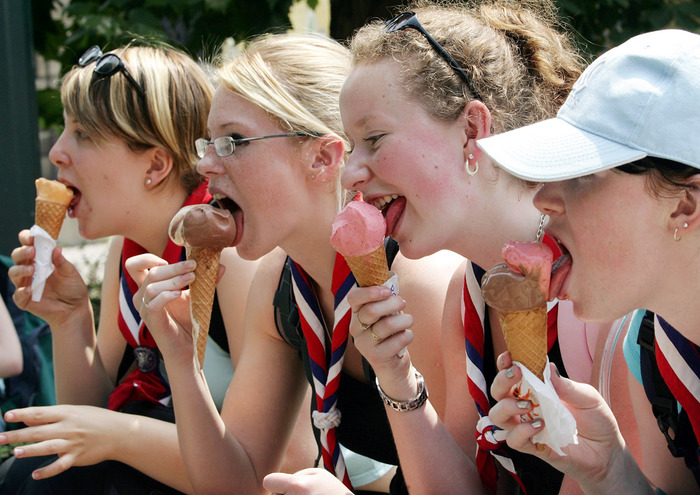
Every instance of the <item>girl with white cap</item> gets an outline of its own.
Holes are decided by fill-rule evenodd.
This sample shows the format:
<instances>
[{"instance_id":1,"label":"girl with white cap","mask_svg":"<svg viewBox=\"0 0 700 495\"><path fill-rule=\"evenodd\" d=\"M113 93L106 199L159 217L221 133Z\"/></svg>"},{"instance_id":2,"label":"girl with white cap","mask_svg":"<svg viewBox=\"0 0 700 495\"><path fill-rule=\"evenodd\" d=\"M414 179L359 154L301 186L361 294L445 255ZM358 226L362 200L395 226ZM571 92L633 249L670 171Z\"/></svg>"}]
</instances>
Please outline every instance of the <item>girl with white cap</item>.
<instances>
[{"instance_id":1,"label":"girl with white cap","mask_svg":"<svg viewBox=\"0 0 700 495\"><path fill-rule=\"evenodd\" d=\"M641 471L631 458L614 419L603 398L590 388L555 376L553 383L579 423L579 444L570 446L564 458L548 450L538 451L529 439L547 425L520 421L521 411L510 394L510 387L519 380L519 373L510 372L510 358L504 355L492 392L502 399L491 411L491 420L510 431L507 442L513 447L540 457L575 478L587 493L652 493L652 484L668 493L699 492L698 442L700 431L700 304L700 153L700 36L679 30L665 30L640 35L599 57L583 74L555 118L480 141L479 146L504 169L523 179L546 182L533 199L539 210L551 218L545 230L558 241L567 259L554 278L550 296L572 300L576 315L586 321L607 321L643 307L629 317L633 323L625 341L625 354L630 369L640 382L631 381L638 424L643 451Z\"/></svg>"}]
</instances>

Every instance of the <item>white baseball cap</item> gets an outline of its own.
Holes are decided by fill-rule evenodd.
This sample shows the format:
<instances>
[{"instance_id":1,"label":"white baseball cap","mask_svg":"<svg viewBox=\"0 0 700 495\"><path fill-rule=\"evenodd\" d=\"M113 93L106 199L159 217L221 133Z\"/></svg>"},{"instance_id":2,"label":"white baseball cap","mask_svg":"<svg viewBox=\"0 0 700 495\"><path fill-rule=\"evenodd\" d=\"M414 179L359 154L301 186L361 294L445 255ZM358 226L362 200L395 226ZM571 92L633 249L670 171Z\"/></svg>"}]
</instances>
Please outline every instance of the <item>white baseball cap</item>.
<instances>
[{"instance_id":1,"label":"white baseball cap","mask_svg":"<svg viewBox=\"0 0 700 495\"><path fill-rule=\"evenodd\" d=\"M578 177L619 166L649 156L664 158L692 166L700 169L700 35L680 30L661 30L637 36L597 58L582 74L555 118L479 140L477 145L505 170L522 179L540 182L555 181Z\"/></svg>"}]
</instances>

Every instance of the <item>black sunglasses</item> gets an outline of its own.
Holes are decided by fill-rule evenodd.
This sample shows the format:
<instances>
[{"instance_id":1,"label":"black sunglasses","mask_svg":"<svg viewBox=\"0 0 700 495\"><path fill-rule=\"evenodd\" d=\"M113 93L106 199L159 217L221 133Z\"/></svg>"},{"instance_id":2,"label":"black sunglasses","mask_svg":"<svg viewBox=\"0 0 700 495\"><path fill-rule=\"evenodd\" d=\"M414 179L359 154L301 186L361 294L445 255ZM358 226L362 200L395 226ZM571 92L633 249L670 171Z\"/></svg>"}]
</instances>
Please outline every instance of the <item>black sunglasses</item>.
<instances>
[{"instance_id":1,"label":"black sunglasses","mask_svg":"<svg viewBox=\"0 0 700 495\"><path fill-rule=\"evenodd\" d=\"M431 46L440 57L447 62L456 74L462 79L476 99L483 101L483 99L479 93L475 88L469 75L459 64L425 29L419 22L415 13L408 11L400 14L394 19L387 21L386 25L386 29L389 33L409 28L415 29L424 36Z\"/></svg>"},{"instance_id":2,"label":"black sunglasses","mask_svg":"<svg viewBox=\"0 0 700 495\"><path fill-rule=\"evenodd\" d=\"M99 78L105 78L110 77L120 71L138 92L141 96L145 98L145 92L142 86L132 76L127 69L122 59L118 55L110 53L104 55L100 47L95 45L86 50L78 61L78 66L84 67L96 61L94 72Z\"/></svg>"}]
</instances>

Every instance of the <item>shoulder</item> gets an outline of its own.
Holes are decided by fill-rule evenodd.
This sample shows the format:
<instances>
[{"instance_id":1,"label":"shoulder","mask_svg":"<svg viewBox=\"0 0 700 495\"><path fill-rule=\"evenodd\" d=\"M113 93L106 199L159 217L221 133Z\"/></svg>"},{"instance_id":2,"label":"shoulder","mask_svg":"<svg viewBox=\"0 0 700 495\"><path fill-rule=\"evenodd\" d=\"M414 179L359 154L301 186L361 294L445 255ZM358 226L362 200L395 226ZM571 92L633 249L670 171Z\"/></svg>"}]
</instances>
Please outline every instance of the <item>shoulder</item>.
<instances>
[{"instance_id":1,"label":"shoulder","mask_svg":"<svg viewBox=\"0 0 700 495\"><path fill-rule=\"evenodd\" d=\"M464 257L450 251L442 250L432 255L415 260L409 259L399 253L396 258L392 268L398 275L401 284L401 291L407 283L413 285L424 287L429 287L437 285L445 285L464 262Z\"/></svg>"},{"instance_id":2,"label":"shoulder","mask_svg":"<svg viewBox=\"0 0 700 495\"><path fill-rule=\"evenodd\" d=\"M263 318L274 318L273 303L287 255L283 250L277 248L263 257L259 262L257 269L253 278L249 293L246 318L252 318L256 319Z\"/></svg>"}]
</instances>

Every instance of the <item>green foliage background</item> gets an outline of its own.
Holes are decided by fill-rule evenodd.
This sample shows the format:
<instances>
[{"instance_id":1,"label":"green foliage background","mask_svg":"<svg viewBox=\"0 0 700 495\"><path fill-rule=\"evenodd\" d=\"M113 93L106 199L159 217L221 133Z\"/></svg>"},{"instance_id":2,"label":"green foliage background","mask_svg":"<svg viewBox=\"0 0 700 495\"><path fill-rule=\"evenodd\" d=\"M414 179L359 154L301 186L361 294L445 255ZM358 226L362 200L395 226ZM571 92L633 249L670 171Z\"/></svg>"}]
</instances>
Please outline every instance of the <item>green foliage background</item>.
<instances>
[{"instance_id":1,"label":"green foliage background","mask_svg":"<svg viewBox=\"0 0 700 495\"><path fill-rule=\"evenodd\" d=\"M290 27L289 10L294 1L304 1L314 9L319 0L32 0L35 49L47 59L59 60L65 73L88 47L96 44L107 50L128 42L134 35L156 40L162 40L179 47L196 57L209 61L224 40L230 37L238 42L271 29L282 30ZM639 33L670 27L676 27L700 33L700 0L553 0L564 22L573 28L585 53L591 58ZM398 0L331 0L331 37L343 40L365 21L366 16L388 14L388 7L404 4ZM61 111L57 90L49 89L38 93L40 125L45 128L61 124Z\"/></svg>"}]
</instances>

